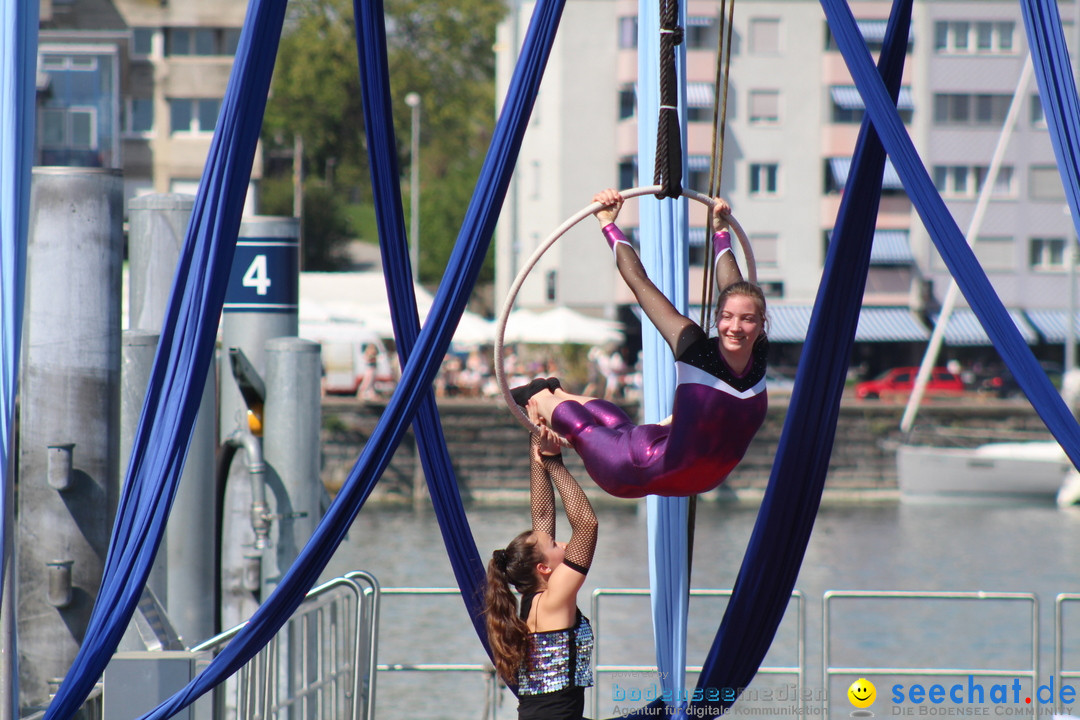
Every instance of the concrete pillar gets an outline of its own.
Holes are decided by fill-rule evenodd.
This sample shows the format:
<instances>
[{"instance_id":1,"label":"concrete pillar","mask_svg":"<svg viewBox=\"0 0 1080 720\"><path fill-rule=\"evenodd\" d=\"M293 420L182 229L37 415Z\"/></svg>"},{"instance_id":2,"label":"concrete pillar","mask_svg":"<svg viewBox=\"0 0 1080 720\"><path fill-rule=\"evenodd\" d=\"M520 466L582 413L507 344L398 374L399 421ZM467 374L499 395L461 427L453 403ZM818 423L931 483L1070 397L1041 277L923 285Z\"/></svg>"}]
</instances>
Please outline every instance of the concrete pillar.
<instances>
[{"instance_id":1,"label":"concrete pillar","mask_svg":"<svg viewBox=\"0 0 1080 720\"><path fill-rule=\"evenodd\" d=\"M34 168L32 178L19 428L19 507L17 564L21 707L43 707L77 654L99 588L118 494L121 269L123 245L122 175L116 170L66 168Z\"/></svg>"},{"instance_id":2,"label":"concrete pillar","mask_svg":"<svg viewBox=\"0 0 1080 720\"><path fill-rule=\"evenodd\" d=\"M189 647L215 634L217 528L216 523L218 501L215 485L215 455L217 448L216 383L214 363L208 375L179 487L173 505L154 574L164 576L159 579L151 577L151 587L166 609L170 620ZM178 194L155 194L132 199L129 204L130 227L129 236L129 325L130 329L159 333L162 328L194 203L194 196Z\"/></svg>"}]
</instances>

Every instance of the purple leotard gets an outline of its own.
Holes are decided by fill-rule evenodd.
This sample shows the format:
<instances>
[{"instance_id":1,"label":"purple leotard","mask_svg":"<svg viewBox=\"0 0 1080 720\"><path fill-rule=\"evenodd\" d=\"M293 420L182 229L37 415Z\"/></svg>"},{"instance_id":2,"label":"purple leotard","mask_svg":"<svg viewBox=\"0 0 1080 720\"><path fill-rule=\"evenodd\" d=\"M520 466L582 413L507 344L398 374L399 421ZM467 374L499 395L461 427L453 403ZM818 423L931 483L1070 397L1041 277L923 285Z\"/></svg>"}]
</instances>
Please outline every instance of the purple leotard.
<instances>
[{"instance_id":1,"label":"purple leotard","mask_svg":"<svg viewBox=\"0 0 1080 720\"><path fill-rule=\"evenodd\" d=\"M588 472L601 488L616 497L637 498L648 495L687 496L704 492L719 486L741 459L765 417L767 408L766 377L767 342L763 337L754 347L751 363L742 376L736 376L721 356L718 338L701 337L676 360L677 382L670 425L635 425L621 409L608 401L595 399L583 404L567 400L557 406L551 417L553 429L566 438L581 457Z\"/></svg>"}]
</instances>

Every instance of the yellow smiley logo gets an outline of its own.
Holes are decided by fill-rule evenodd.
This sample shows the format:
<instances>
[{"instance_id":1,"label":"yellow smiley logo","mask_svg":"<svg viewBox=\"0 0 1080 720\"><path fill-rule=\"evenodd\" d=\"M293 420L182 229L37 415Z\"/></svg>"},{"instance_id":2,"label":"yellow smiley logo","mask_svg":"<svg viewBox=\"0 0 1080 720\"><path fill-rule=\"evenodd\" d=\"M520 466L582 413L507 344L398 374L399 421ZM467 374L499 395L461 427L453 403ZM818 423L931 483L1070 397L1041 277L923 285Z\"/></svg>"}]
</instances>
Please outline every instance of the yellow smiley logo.
<instances>
[{"instance_id":1,"label":"yellow smiley logo","mask_svg":"<svg viewBox=\"0 0 1080 720\"><path fill-rule=\"evenodd\" d=\"M864 678L859 678L848 688L848 696L852 705L857 708L866 708L873 704L876 697L876 688L872 683Z\"/></svg>"}]
</instances>

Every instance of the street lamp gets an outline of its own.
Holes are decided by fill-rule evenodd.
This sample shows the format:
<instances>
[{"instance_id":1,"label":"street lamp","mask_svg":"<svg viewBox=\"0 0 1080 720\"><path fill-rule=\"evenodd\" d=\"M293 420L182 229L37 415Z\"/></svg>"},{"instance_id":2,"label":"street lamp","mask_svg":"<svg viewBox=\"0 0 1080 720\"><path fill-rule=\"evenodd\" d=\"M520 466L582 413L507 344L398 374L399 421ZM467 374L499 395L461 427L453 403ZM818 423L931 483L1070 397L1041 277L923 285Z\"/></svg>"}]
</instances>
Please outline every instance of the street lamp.
<instances>
[{"instance_id":1,"label":"street lamp","mask_svg":"<svg viewBox=\"0 0 1080 720\"><path fill-rule=\"evenodd\" d=\"M411 109L410 209L410 259L414 284L418 282L419 274L419 131L420 107L421 99L419 93L411 92L404 97L405 102Z\"/></svg>"}]
</instances>

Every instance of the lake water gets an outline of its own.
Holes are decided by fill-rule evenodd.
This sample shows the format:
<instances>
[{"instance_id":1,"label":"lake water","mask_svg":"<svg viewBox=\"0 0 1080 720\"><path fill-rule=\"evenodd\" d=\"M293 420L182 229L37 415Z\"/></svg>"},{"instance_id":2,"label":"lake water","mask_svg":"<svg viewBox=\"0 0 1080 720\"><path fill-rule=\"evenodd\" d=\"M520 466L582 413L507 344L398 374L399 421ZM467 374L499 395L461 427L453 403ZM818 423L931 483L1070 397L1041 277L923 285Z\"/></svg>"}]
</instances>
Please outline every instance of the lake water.
<instances>
[{"instance_id":1,"label":"lake water","mask_svg":"<svg viewBox=\"0 0 1080 720\"><path fill-rule=\"evenodd\" d=\"M849 717L855 709L847 695L848 686L863 674L877 686L876 715L1031 714L1038 708L1023 701L1034 693L1030 677L1032 662L1033 605L1030 600L830 599L829 667L854 669L823 680L823 596L829 591L867 591L1032 593L1037 597L1038 683L1045 701L1054 670L1055 599L1059 593L1080 593L1080 513L1047 505L907 504L890 500L881 502L826 502L820 511L796 586L805 599L805 703L795 702L795 675L759 675L735 709L743 714L767 716ZM362 511L327 571L328 578L358 568L375 574L383 588L455 586L433 511L372 508ZM421 598L384 595L380 636L379 663L481 663L487 661L458 597ZM428 674L383 672L376 687L378 720L425 718L481 720L486 708L485 676L465 673ZM626 506L598 508L600 538L596 558L579 603L587 614L595 588L648 588L647 525L643 512ZM698 505L692 587L731 588L758 510L754 503L704 502ZM655 665L648 597L604 598L599 650L604 665ZM483 558L529 524L528 509L473 508L468 515ZM687 659L690 666L702 663L722 616L726 598L692 599ZM656 675L624 671L602 675L599 688L599 717L611 717L634 703L620 701L620 695L647 694L656 684ZM798 613L791 604L764 665L794 668L798 664ZM1080 670L1080 611L1065 605L1065 670ZM497 718L516 718L516 698L500 689ZM961 669L956 678L939 671L906 675L900 668ZM1060 696L1062 684L1080 688L1080 678L1054 678L1054 695ZM922 695L936 684L942 686L946 697ZM593 694L588 695L587 715L593 716Z\"/></svg>"}]
</instances>

